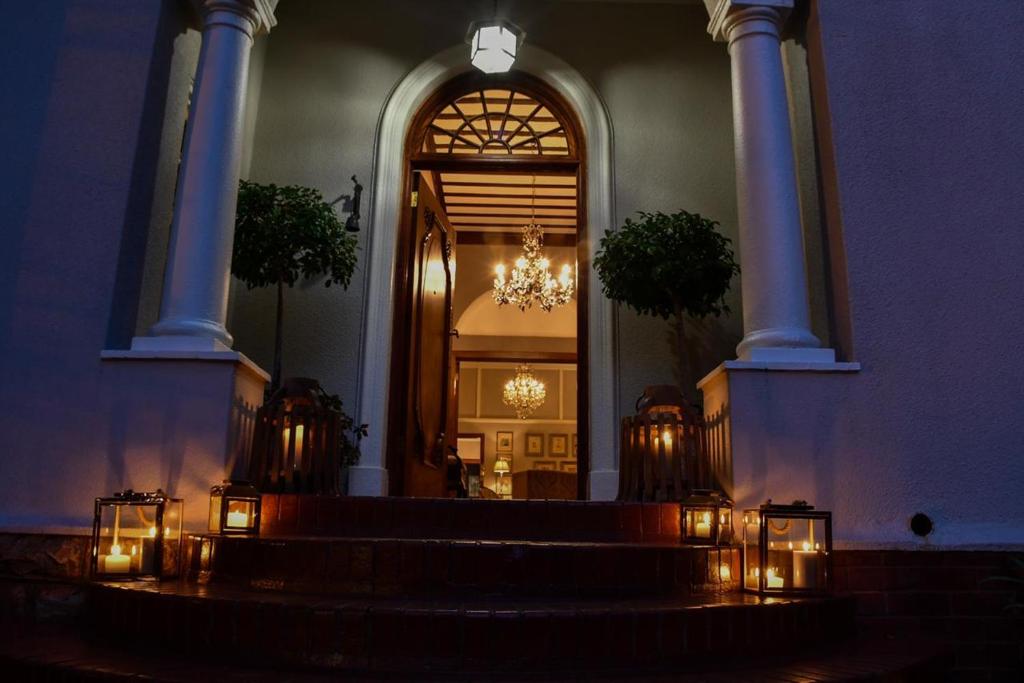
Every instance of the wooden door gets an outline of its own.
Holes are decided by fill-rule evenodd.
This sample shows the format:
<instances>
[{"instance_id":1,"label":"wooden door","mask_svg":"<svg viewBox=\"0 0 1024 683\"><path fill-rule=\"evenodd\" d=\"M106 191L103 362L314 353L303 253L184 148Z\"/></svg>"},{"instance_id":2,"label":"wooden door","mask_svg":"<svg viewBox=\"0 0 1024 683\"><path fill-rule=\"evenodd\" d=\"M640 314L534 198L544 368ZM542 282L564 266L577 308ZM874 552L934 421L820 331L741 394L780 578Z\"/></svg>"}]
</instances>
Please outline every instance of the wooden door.
<instances>
[{"instance_id":1,"label":"wooden door","mask_svg":"<svg viewBox=\"0 0 1024 683\"><path fill-rule=\"evenodd\" d=\"M406 413L403 434L397 438L405 443L404 494L411 496L444 496L446 492L446 462L449 446L455 446L457 410L454 399L455 376L452 352L453 326L452 316L455 234L440 204L420 174L413 174L414 204L411 208L411 262L408 268L410 301L408 346L409 350Z\"/></svg>"}]
</instances>

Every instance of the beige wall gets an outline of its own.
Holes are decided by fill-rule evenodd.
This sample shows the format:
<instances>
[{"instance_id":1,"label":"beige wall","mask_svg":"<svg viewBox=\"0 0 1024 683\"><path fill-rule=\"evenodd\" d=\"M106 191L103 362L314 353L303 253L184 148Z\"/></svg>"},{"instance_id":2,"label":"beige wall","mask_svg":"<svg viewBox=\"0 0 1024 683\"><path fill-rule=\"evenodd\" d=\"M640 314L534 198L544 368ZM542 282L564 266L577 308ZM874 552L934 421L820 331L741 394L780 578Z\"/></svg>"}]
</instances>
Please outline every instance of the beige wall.
<instances>
[{"instance_id":1,"label":"beige wall","mask_svg":"<svg viewBox=\"0 0 1024 683\"><path fill-rule=\"evenodd\" d=\"M616 223L638 210L693 210L720 220L727 235L736 234L729 60L724 46L712 42L705 32L707 17L700 4L579 2L563 3L522 0L509 9L530 36L523 50L535 44L568 62L589 80L607 105L614 133ZM309 184L331 198L350 190L353 172L369 187L375 128L389 92L409 70L438 52L462 42L467 25L491 7L453 0L385 0L353 10L343 3L309 0L280 4L277 27L268 39L250 175L256 181ZM359 270L348 293L311 284L287 292L284 374L315 376L354 407L359 367L366 256L363 250ZM621 310L617 325L620 407L628 411L645 385L671 381L667 326L660 319L642 318ZM266 366L271 358L273 297L270 291L247 292L236 286L229 327L238 348ZM730 299L733 317L705 327L696 341L699 356L697 377L731 355L742 331L738 281ZM616 226L591 225L596 235ZM367 235L359 235L365 250Z\"/></svg>"}]
</instances>

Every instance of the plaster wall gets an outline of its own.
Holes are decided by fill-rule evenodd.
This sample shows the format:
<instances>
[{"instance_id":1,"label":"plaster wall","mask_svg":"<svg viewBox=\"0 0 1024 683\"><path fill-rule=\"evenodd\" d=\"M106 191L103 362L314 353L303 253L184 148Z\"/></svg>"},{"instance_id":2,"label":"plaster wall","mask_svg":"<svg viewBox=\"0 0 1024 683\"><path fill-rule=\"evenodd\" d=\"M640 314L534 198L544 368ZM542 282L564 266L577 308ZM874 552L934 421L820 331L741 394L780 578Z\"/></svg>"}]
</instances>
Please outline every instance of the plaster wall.
<instances>
[{"instance_id":1,"label":"plaster wall","mask_svg":"<svg viewBox=\"0 0 1024 683\"><path fill-rule=\"evenodd\" d=\"M5 163L0 166L0 209L4 246L0 256L0 431L5 436L0 463L0 525L81 524L91 519L92 498L126 484L146 489L169 485L168 481L123 479L116 476L115 461L124 456L110 440L111 409L104 399L100 351L126 344L135 330L149 228L166 220L173 175L175 139L183 127L184 112L170 104L183 90L195 42L185 38L188 20L183 3L163 2L62 0L50 2L6 3L0 48L4 124L0 129Z\"/></svg>"},{"instance_id":2,"label":"plaster wall","mask_svg":"<svg viewBox=\"0 0 1024 683\"><path fill-rule=\"evenodd\" d=\"M534 44L562 58L587 78L605 101L613 127L617 224L637 210L693 210L719 219L727 235L736 234L729 59L724 46L713 43L704 31L708 18L700 4L578 2L566 3L521 1L514 4L514 19L529 33L524 52ZM385 0L350 12L341 3L312 1L280 4L277 25L267 44L250 174L253 181L310 184L330 199L350 191L353 172L369 187L376 124L390 91L415 65L462 41L468 23L492 12L489 2ZM348 292L303 284L287 294L284 374L314 376L355 407L366 263L362 260ZM620 311L618 326L620 406L628 411L645 385L665 382L672 375L665 322ZM236 290L229 327L238 349L268 367L272 353L273 292ZM738 281L730 301L734 316L704 329L694 342L700 350L698 376L729 356L742 333ZM615 226L590 225L597 235Z\"/></svg>"},{"instance_id":3,"label":"plaster wall","mask_svg":"<svg viewBox=\"0 0 1024 683\"><path fill-rule=\"evenodd\" d=\"M1020 411L1024 372L1019 343L1024 334L1024 297L1019 268L1024 255L1021 122L1024 118L1024 45L1001 38L1009 27L1024 27L1024 4L992 0L975 3L818 0L813 3L808 48L814 65L811 84L823 159L827 237L832 248L844 250L845 266L834 282L838 310L848 315L843 352L863 365L856 375L730 371L729 392L737 497L746 503L803 498L835 511L836 536L841 542L894 545L1024 544L1024 420ZM907 520L920 511L935 521L935 532L925 541L912 536Z\"/></svg>"}]
</instances>

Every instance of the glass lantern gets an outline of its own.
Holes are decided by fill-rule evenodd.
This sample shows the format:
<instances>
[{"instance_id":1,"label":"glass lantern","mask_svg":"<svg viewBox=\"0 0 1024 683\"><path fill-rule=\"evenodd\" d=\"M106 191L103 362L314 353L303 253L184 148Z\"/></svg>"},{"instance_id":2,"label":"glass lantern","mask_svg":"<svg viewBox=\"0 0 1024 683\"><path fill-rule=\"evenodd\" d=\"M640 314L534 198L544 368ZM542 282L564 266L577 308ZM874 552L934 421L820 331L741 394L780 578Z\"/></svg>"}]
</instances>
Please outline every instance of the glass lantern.
<instances>
[{"instance_id":1,"label":"glass lantern","mask_svg":"<svg viewBox=\"0 0 1024 683\"><path fill-rule=\"evenodd\" d=\"M728 498L716 491L699 490L686 497L683 502L684 520L683 538L685 542L722 545L731 543L733 538L732 503Z\"/></svg>"},{"instance_id":2,"label":"glass lantern","mask_svg":"<svg viewBox=\"0 0 1024 683\"><path fill-rule=\"evenodd\" d=\"M93 578L101 580L136 579L159 579L177 576L181 552L183 509L183 499L171 498L161 490L153 492L135 492L129 489L107 497L96 498L91 549L91 571Z\"/></svg>"},{"instance_id":3,"label":"glass lantern","mask_svg":"<svg viewBox=\"0 0 1024 683\"><path fill-rule=\"evenodd\" d=\"M501 19L472 23L467 36L467 41L471 46L470 58L473 65L485 73L503 73L510 70L515 61L518 49L522 43L525 33L510 22Z\"/></svg>"},{"instance_id":4,"label":"glass lantern","mask_svg":"<svg viewBox=\"0 0 1024 683\"><path fill-rule=\"evenodd\" d=\"M259 532L261 501L261 495L252 484L246 481L237 481L231 480L212 487L210 494L209 532L214 534L256 536Z\"/></svg>"},{"instance_id":5,"label":"glass lantern","mask_svg":"<svg viewBox=\"0 0 1024 683\"><path fill-rule=\"evenodd\" d=\"M769 501L758 509L745 510L743 516L743 531L744 589L764 595L783 594L826 594L832 589L832 541L831 512L817 510L804 502L797 502L791 505L775 505Z\"/></svg>"}]
</instances>

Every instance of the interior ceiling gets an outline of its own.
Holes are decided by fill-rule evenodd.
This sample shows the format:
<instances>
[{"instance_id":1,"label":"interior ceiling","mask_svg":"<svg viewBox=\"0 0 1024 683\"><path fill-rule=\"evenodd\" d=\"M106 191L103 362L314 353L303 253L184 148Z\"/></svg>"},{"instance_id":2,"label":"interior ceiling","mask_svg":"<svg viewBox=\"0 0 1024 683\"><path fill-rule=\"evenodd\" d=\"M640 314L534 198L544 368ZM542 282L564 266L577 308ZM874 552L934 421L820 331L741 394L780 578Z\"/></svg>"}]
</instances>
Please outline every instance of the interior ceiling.
<instances>
[{"instance_id":1,"label":"interior ceiling","mask_svg":"<svg viewBox=\"0 0 1024 683\"><path fill-rule=\"evenodd\" d=\"M513 175L440 172L437 179L440 188L439 196L450 222L460 234L471 232L486 233L517 233L522 226L533 220L544 228L546 235L561 234L574 235L577 230L576 176L542 175Z\"/></svg>"}]
</instances>

